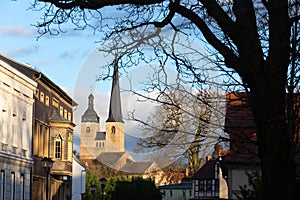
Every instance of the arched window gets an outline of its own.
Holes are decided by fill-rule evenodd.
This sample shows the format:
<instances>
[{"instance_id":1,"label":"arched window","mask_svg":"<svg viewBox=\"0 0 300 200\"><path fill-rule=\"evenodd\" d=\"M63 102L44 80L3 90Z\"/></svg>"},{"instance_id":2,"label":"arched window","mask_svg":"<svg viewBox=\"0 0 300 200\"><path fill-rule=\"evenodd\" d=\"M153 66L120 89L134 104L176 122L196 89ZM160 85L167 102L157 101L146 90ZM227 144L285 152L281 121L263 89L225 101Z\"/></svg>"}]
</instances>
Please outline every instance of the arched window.
<instances>
[{"instance_id":1,"label":"arched window","mask_svg":"<svg viewBox=\"0 0 300 200\"><path fill-rule=\"evenodd\" d=\"M111 133L114 134L115 134L116 130L115 126L112 126L111 129Z\"/></svg>"},{"instance_id":2,"label":"arched window","mask_svg":"<svg viewBox=\"0 0 300 200\"><path fill-rule=\"evenodd\" d=\"M59 137L58 136L55 140L55 158L57 159L61 159L62 157L62 139Z\"/></svg>"},{"instance_id":3,"label":"arched window","mask_svg":"<svg viewBox=\"0 0 300 200\"><path fill-rule=\"evenodd\" d=\"M86 125L86 133L90 133L90 124L89 121Z\"/></svg>"}]
</instances>

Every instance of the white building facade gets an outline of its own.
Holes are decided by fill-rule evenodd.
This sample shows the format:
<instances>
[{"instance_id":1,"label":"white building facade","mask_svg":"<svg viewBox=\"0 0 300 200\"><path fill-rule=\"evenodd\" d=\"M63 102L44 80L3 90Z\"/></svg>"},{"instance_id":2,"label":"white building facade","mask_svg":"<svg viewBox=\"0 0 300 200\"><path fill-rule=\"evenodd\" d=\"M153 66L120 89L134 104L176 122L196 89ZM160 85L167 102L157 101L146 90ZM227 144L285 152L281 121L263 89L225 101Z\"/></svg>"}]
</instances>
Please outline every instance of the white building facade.
<instances>
[{"instance_id":1,"label":"white building facade","mask_svg":"<svg viewBox=\"0 0 300 200\"><path fill-rule=\"evenodd\" d=\"M32 155L32 135L33 107L34 101L33 97L37 84L32 80L15 69L13 68L12 64L17 64L6 57L0 55L0 199L30 200L31 186L32 166L33 162Z\"/></svg>"},{"instance_id":2,"label":"white building facade","mask_svg":"<svg viewBox=\"0 0 300 200\"><path fill-rule=\"evenodd\" d=\"M86 168L73 154L72 165L72 200L81 200L82 198L82 193L83 195L86 191Z\"/></svg>"}]
</instances>

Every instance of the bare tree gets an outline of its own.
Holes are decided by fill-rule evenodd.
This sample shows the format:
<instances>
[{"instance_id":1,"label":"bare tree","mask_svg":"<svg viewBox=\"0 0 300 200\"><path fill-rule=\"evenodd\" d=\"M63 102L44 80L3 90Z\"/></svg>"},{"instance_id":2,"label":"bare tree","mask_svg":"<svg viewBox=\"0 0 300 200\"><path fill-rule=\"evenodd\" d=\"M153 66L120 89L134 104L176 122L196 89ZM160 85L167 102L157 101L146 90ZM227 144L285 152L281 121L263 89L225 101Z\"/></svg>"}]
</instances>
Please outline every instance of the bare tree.
<instances>
[{"instance_id":1,"label":"bare tree","mask_svg":"<svg viewBox=\"0 0 300 200\"><path fill-rule=\"evenodd\" d=\"M169 153L169 157L179 157L183 156L187 159L191 175L193 175L202 165L205 158L212 150L215 143L223 142L224 137L222 128L223 124L224 114L220 109L221 106L215 106L211 101L215 101L216 96L215 92L207 90L201 92L181 90L177 88L173 93L159 92L162 97L159 100L161 104L155 107L154 111L151 113L146 121L136 118L132 112L131 119L141 122L144 135L150 137L142 137L139 141L137 150L142 152L149 151L158 151L170 145L174 148ZM217 111L220 117L216 117L216 113L212 113ZM155 98L150 100L158 102ZM217 107L219 110L215 110Z\"/></svg>"},{"instance_id":2,"label":"bare tree","mask_svg":"<svg viewBox=\"0 0 300 200\"><path fill-rule=\"evenodd\" d=\"M298 88L298 81L292 77L297 78L298 74L296 69L292 62L298 60L299 56L299 33L291 34L292 27L298 30L295 24L299 24L299 1L295 0L288 1L284 0L244 0L221 1L215 0L184 1L152 0L143 1L137 0L35 0L35 6L42 2L46 2L43 22L38 25L41 34L49 33L56 34L65 22L71 22L80 28L92 27L106 32L108 37L122 31L131 30L138 27L152 28L157 27L170 28L191 34L200 40L204 39L210 46L220 64L224 63L228 70L223 72L235 80L234 72L238 74L249 94L249 98L253 112L254 121L256 125L259 153L262 164L262 173L265 199L294 199L296 190L296 179L292 136L289 128L292 123L287 124L288 118L286 111L286 89L289 80L293 84L295 89ZM115 11L114 16L108 14L107 8ZM195 72L191 65L187 65L190 72ZM170 57L179 55L169 54ZM136 35L137 40L141 35ZM197 79L197 73L193 73Z\"/></svg>"}]
</instances>

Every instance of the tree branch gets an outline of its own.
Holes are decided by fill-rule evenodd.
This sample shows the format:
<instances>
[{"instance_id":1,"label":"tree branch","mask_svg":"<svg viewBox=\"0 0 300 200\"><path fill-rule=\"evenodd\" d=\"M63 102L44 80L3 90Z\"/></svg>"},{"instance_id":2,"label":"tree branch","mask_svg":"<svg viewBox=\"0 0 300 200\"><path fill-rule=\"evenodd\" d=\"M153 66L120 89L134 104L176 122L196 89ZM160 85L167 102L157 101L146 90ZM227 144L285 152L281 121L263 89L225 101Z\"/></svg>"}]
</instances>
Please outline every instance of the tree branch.
<instances>
[{"instance_id":1,"label":"tree branch","mask_svg":"<svg viewBox=\"0 0 300 200\"><path fill-rule=\"evenodd\" d=\"M209 28L206 24L197 14L193 12L189 9L183 6L174 3L170 3L170 10L174 11L178 13L184 17L192 21L199 29L203 34L203 35L208 42L209 43L225 58L225 62L228 68L229 67L235 69L238 73L243 74L248 74L242 69L242 65L238 56L237 56L224 44L219 40Z\"/></svg>"},{"instance_id":2,"label":"tree branch","mask_svg":"<svg viewBox=\"0 0 300 200\"><path fill-rule=\"evenodd\" d=\"M82 9L89 9L96 10L107 6L122 5L126 4L141 5L147 5L160 3L164 1L165 0L99 0L72 0L65 1L61 0L39 0L39 1L53 4L57 7L59 8L66 9L70 9L75 7L79 7Z\"/></svg>"}]
</instances>

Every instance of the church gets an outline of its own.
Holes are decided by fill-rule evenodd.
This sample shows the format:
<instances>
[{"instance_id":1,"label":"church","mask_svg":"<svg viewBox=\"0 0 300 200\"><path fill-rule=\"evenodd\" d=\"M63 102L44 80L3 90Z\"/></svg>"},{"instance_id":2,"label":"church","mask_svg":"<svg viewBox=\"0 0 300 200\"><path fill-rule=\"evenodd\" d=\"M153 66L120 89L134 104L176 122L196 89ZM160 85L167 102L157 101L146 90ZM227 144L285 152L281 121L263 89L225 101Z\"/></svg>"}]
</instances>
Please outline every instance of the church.
<instances>
[{"instance_id":1,"label":"church","mask_svg":"<svg viewBox=\"0 0 300 200\"><path fill-rule=\"evenodd\" d=\"M132 174L145 174L145 173L157 170L157 166L155 162L136 162L132 156L125 150L124 143L124 122L122 118L122 114L119 81L118 68L115 64L114 69L111 92L108 117L105 123L105 131L100 131L100 119L94 108L94 97L92 93L88 97L88 107L81 118L80 153L80 160L85 163L88 163L94 160L98 160L103 164L118 171L120 171Z\"/></svg>"}]
</instances>

